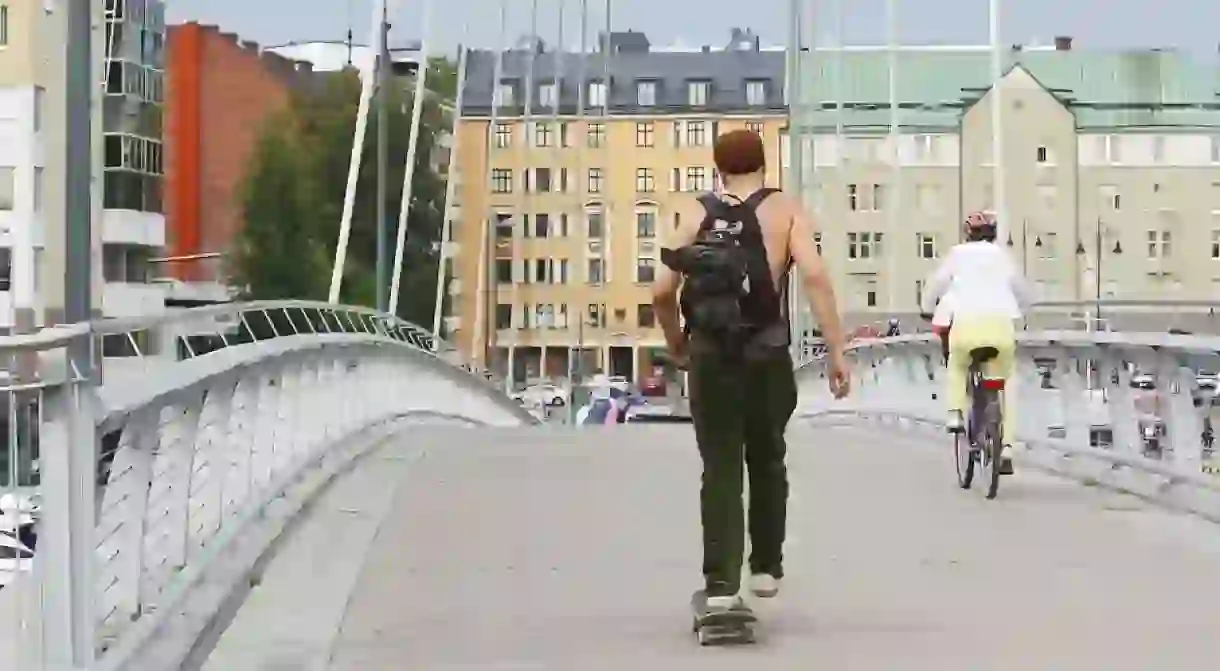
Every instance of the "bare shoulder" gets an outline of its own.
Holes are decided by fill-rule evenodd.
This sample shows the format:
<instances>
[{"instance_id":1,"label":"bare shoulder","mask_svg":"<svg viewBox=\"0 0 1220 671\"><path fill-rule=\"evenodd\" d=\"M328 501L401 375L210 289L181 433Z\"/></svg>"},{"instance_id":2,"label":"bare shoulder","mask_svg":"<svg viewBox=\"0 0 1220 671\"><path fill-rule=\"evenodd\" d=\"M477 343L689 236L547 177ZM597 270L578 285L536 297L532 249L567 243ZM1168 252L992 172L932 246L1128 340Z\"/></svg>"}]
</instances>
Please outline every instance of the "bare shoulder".
<instances>
[{"instance_id":1,"label":"bare shoulder","mask_svg":"<svg viewBox=\"0 0 1220 671\"><path fill-rule=\"evenodd\" d=\"M789 235L795 234L797 228L813 228L813 222L802 210L799 200L785 192L779 191L770 196L763 204L761 213L766 220L768 226Z\"/></svg>"}]
</instances>

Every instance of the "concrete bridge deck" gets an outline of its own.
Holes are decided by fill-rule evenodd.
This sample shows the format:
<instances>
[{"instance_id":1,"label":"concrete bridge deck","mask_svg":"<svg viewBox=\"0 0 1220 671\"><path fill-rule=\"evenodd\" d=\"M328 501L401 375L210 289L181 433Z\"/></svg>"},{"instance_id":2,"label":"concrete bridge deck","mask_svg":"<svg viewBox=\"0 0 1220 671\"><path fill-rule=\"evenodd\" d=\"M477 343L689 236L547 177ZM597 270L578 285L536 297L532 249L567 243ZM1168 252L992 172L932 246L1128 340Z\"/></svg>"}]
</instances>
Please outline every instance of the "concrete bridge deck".
<instances>
[{"instance_id":1,"label":"concrete bridge deck","mask_svg":"<svg viewBox=\"0 0 1220 671\"><path fill-rule=\"evenodd\" d=\"M327 492L283 546L202 667L210 671L279 670L353 671L735 669L746 663L779 670L810 668L862 671L1198 670L1214 667L1220 639L1220 538L1213 525L1027 469L1006 481L996 502L956 488L948 447L901 434L795 423L790 431L791 506L786 578L780 598L760 604L759 645L741 648L700 648L689 631L688 594L699 585L698 459L689 425L630 426L601 430L424 428L397 437L365 460Z\"/></svg>"}]
</instances>

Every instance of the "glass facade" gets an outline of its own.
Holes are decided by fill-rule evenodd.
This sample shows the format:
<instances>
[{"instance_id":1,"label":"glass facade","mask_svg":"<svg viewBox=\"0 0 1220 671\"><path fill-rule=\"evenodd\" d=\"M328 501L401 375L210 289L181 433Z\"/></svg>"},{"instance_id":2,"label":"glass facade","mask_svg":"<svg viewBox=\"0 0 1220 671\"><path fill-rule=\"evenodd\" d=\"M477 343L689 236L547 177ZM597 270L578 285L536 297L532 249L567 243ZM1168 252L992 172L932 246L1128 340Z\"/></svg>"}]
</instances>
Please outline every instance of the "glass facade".
<instances>
[{"instance_id":1,"label":"glass facade","mask_svg":"<svg viewBox=\"0 0 1220 671\"><path fill-rule=\"evenodd\" d=\"M165 4L163 0L105 0L106 77L103 118L104 128L104 208L161 213L163 206L163 110L165 86Z\"/></svg>"}]
</instances>

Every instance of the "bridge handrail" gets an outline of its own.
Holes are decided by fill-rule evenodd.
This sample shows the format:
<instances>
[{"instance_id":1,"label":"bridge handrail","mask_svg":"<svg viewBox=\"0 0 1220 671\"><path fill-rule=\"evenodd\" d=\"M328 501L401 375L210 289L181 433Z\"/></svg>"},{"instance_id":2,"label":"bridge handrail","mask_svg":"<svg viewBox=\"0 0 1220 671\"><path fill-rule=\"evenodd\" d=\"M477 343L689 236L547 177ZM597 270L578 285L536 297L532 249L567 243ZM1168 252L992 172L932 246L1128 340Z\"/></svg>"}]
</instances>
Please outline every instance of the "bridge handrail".
<instances>
[{"instance_id":1,"label":"bridge handrail","mask_svg":"<svg viewBox=\"0 0 1220 671\"><path fill-rule=\"evenodd\" d=\"M405 421L425 416L511 426L538 422L488 381L439 357L419 328L364 309L293 300L183 310L152 317L58 327L37 334L0 338L0 350L15 361L40 352L36 373L21 370L0 387L0 399L22 417L14 458L33 444L38 454L42 506L35 576L0 591L0 649L26 656L15 665L22 669L69 662L95 670L161 668L149 660L181 659L243 581L248 571L293 516L330 478ZM225 348L162 361L136 346L133 331L214 322L217 316L236 317L236 325L192 330L186 336L226 329ZM65 348L77 341L127 335L137 351L127 362L107 358L102 384L66 366ZM316 329L286 330L286 312L301 308ZM261 312L270 334L249 324ZM232 328L250 330L249 338L233 337Z\"/></svg>"},{"instance_id":2,"label":"bridge handrail","mask_svg":"<svg viewBox=\"0 0 1220 671\"><path fill-rule=\"evenodd\" d=\"M1212 420L1216 381L1200 377L1200 371L1220 371L1220 336L1067 331L1031 331L1018 333L1017 370L1007 393L1012 394L1021 454L1053 470L1134 493L1220 520L1220 478L1215 477ZM860 417L944 426L944 370L938 336L912 335L854 343L847 351L853 363L853 396L844 401L832 401L825 388L825 359L809 360L798 367L798 378L806 401L804 414L813 418L853 414Z\"/></svg>"}]
</instances>

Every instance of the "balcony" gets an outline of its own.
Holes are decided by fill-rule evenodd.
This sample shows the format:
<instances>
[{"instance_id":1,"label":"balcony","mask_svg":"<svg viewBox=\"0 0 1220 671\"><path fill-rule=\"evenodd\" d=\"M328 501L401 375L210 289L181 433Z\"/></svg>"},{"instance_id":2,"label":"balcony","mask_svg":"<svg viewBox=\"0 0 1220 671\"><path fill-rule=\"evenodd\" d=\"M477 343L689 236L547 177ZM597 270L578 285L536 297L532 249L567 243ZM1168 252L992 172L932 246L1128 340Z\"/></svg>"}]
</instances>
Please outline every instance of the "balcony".
<instances>
[{"instance_id":1,"label":"balcony","mask_svg":"<svg viewBox=\"0 0 1220 671\"><path fill-rule=\"evenodd\" d=\"M104 209L102 217L102 234L103 244L124 244L148 247L165 247L165 218L162 214L118 209Z\"/></svg>"}]
</instances>

